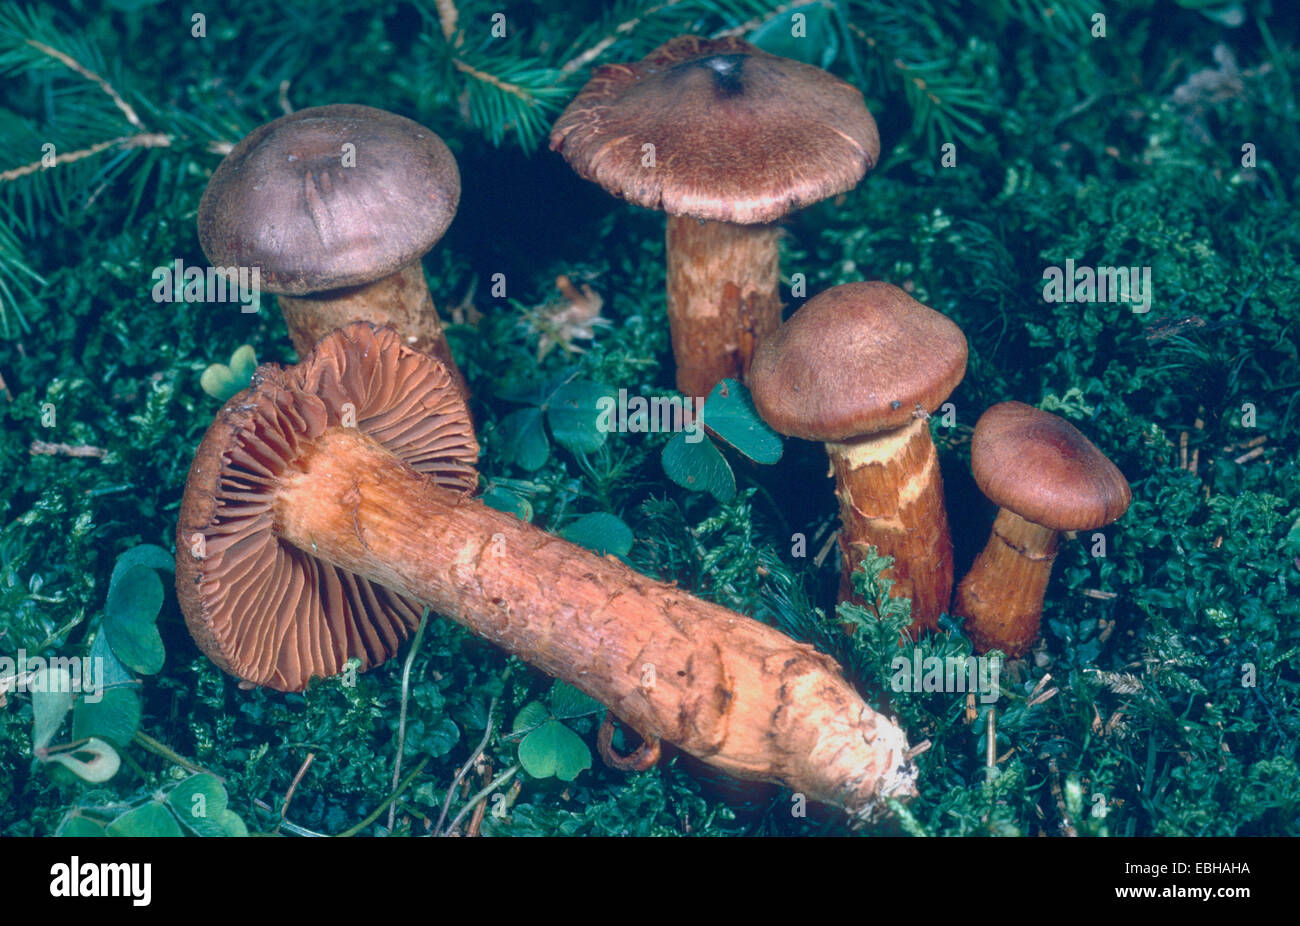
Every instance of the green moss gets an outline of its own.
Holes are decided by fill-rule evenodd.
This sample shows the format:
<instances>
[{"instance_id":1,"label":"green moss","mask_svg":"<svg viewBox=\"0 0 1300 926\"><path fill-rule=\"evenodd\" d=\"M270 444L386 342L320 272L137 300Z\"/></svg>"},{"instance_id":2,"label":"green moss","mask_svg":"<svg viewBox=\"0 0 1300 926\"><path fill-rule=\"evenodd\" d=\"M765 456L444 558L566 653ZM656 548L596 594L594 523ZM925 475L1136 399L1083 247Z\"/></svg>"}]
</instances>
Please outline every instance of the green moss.
<instances>
[{"instance_id":1,"label":"green moss","mask_svg":"<svg viewBox=\"0 0 1300 926\"><path fill-rule=\"evenodd\" d=\"M501 423L521 405L500 397L514 385L574 369L580 381L667 395L673 370L664 314L662 216L626 207L574 176L553 154L519 151L506 102L482 101L468 124L443 84L440 31L406 5L345 3L285 28L269 7L210 23L206 44L176 30L168 3L124 13L98 3L56 32L104 52L100 65L174 145L87 159L0 187L0 201L21 253L0 247L0 283L22 262L46 280L7 301L0 369L12 398L0 397L0 654L84 654L100 623L115 558L140 542L174 548L174 522L192 452L219 406L199 387L202 370L249 343L261 360L296 360L272 299L254 316L229 305L154 304L149 271L174 259L202 265L193 222L199 196L218 157L206 149L276 115L282 78L294 107L348 99L401 111L431 125L455 150L467 188L456 224L424 266L445 315L472 291L479 326L452 325L451 339L474 392L485 479L529 500L537 525L559 530L584 513L611 512L632 528L634 566L776 625L836 656L870 701L897 715L913 743L928 738L911 826L936 834L1076 832L1115 835L1297 834L1300 725L1300 265L1300 133L1295 36L1254 18L1235 30L1168 3L1139 3L1111 16L1106 39L1091 39L1083 6L1065 2L1050 26L1033 4L1000 3L976 21L962 4L893 5L853 0L843 7L883 50L838 31L832 71L859 80L881 125L886 159L854 192L791 217L782 247L786 298L799 273L809 295L851 279L887 278L958 321L970 339L969 374L953 396L956 430L937 424L960 574L984 542L993 512L968 477L968 431L986 406L1009 398L1042 405L1071 420L1126 472L1135 500L1095 558L1087 535L1063 544L1046 600L1043 653L1007 673L994 711L996 770L986 767L987 704L969 721L964 693L891 691L888 675L903 614L888 603L835 615L836 556L812 563L837 515L821 446L789 440L776 467L752 466L728 452L739 490L726 504L674 485L659 464L667 435L616 435L585 456L555 443L540 470L518 467ZM158 622L168 656L161 673L143 681L143 733L226 780L230 806L257 832L277 825L281 800L310 756L286 818L297 827L336 834L357 824L391 793L402 659L346 684L326 680L301 695L241 691L196 651L170 594ZM400 799L396 830L423 834L438 818L448 785L493 721L484 754L496 775L517 760L508 722L551 682L435 616L412 666L403 774L428 760ZM672 760L632 777L596 765L571 783L522 778L505 814L488 813L488 834L843 834L833 814L793 815L785 792L750 811L731 808ZM33 763L29 697L11 694L0 714L0 834L52 834L69 809L136 800L173 779L176 759L134 742L114 780L92 788ZM11 79L0 113L0 151L19 164L46 139L66 151L129 131L112 102L56 66ZM540 81L614 25L579 4L504 4L520 35L498 60L523 84ZM1151 267L1154 295L1146 315L1113 303L1045 303L1042 270L1062 262ZM601 294L608 326L537 361L539 316L561 272ZM1241 71L1224 93L1176 103L1174 89L1213 61L1216 42L1233 50ZM622 38L605 61L637 56L682 26L671 12ZM738 25L763 2L702 6L701 32ZM923 657L965 656L970 648L958 625L919 644ZM32 441L101 448L93 457L31 453ZM121 35L149 36L147 53L117 58ZM947 62L924 72L940 103L916 91L917 61ZM955 140L957 166L941 167L939 145ZM507 274L508 299L489 296L495 272ZM1254 145L1257 167L1242 168L1242 145ZM1183 435L1197 472L1180 467Z\"/></svg>"}]
</instances>

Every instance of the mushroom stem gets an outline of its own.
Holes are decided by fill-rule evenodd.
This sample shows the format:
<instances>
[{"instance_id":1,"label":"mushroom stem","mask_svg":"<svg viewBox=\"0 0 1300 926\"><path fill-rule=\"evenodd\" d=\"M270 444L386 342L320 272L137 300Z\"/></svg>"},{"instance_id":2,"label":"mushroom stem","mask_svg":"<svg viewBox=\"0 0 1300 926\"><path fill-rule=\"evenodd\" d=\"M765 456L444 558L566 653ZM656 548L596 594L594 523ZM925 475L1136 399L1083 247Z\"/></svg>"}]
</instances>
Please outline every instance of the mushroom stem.
<instances>
[{"instance_id":1,"label":"mushroom stem","mask_svg":"<svg viewBox=\"0 0 1300 926\"><path fill-rule=\"evenodd\" d=\"M851 576L869 545L894 558L894 565L886 574L895 580L892 595L912 598L913 636L923 629L937 629L940 614L947 608L953 585L953 549L944 507L941 473L926 419L917 418L903 428L877 433L845 443L826 443L837 488L842 524L839 540L843 564L840 600L862 601L853 591Z\"/></svg>"},{"instance_id":2,"label":"mushroom stem","mask_svg":"<svg viewBox=\"0 0 1300 926\"><path fill-rule=\"evenodd\" d=\"M666 237L668 310L679 391L688 396L707 396L721 379L746 377L757 342L777 329L781 322L781 303L779 295L779 229L773 224L744 225L700 220L683 216L668 216Z\"/></svg>"},{"instance_id":3,"label":"mushroom stem","mask_svg":"<svg viewBox=\"0 0 1300 926\"><path fill-rule=\"evenodd\" d=\"M389 326L397 331L405 345L434 356L444 364L462 398L469 400L469 390L454 360L433 300L426 283L421 262L416 260L394 273L368 284L297 296L281 294L278 298L294 346L300 357L305 357L323 337L357 319L364 319L378 326Z\"/></svg>"},{"instance_id":4,"label":"mushroom stem","mask_svg":"<svg viewBox=\"0 0 1300 926\"><path fill-rule=\"evenodd\" d=\"M998 648L1014 658L1023 655L1038 637L1044 598L1058 546L1058 532L1027 520L1005 508L1000 507L988 542L959 586L954 606L954 614L966 618L965 629L978 651Z\"/></svg>"},{"instance_id":5,"label":"mushroom stem","mask_svg":"<svg viewBox=\"0 0 1300 926\"><path fill-rule=\"evenodd\" d=\"M549 674L565 680L602 702L642 736L663 738L736 777L776 781L864 819L876 815L887 797L914 793L914 767L905 759L906 737L891 721L873 711L845 680L835 661L763 624L636 573L611 557L601 557L423 477L358 429L331 426L313 440L276 485L271 515L281 539L326 561L424 603Z\"/></svg>"}]
</instances>

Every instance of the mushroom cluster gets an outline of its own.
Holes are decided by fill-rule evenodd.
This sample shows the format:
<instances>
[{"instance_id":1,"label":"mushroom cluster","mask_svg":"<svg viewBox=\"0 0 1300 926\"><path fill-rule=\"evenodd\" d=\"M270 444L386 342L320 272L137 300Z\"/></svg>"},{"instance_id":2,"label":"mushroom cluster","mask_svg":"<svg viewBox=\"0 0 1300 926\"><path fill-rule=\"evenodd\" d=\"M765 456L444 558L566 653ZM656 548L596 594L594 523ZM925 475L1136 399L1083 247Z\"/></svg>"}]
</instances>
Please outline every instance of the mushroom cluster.
<instances>
[{"instance_id":1,"label":"mushroom cluster","mask_svg":"<svg viewBox=\"0 0 1300 926\"><path fill-rule=\"evenodd\" d=\"M334 105L303 110L255 129L218 166L198 207L199 240L218 266L255 266L279 300L301 363L259 367L250 387L224 405L194 456L178 521L176 579L186 623L201 649L223 670L253 684L294 692L356 660L364 671L393 657L427 607L601 701L644 741L628 760L613 755L608 724L599 737L607 761L631 769L655 761L661 740L735 779L783 784L866 820L890 799L914 794L916 770L902 730L864 703L833 660L771 628L560 539L476 499L478 443L465 403L469 391L454 362L422 271L421 258L444 234L459 205L460 179L454 156L435 134L409 119L364 106ZM839 506L840 599L854 599L852 576L870 547L892 557L893 594L912 600L912 635L937 630L946 611L963 618L975 647L1021 655L1035 642L1059 532L1098 528L1122 516L1132 495L1120 471L1072 425L1032 406L1006 401L986 411L973 432L972 465L980 489L1000 507L988 544L954 594L953 549L930 418L963 380L969 355L966 337L953 321L885 281L852 282L820 292L782 324L777 222L789 212L853 188L880 157L878 130L859 90L817 68L763 52L737 38L670 40L638 62L601 67L555 123L549 142L578 173L630 202L667 213L667 304L679 391L701 397L728 376L748 381L758 413L779 433L824 444Z\"/></svg>"}]
</instances>

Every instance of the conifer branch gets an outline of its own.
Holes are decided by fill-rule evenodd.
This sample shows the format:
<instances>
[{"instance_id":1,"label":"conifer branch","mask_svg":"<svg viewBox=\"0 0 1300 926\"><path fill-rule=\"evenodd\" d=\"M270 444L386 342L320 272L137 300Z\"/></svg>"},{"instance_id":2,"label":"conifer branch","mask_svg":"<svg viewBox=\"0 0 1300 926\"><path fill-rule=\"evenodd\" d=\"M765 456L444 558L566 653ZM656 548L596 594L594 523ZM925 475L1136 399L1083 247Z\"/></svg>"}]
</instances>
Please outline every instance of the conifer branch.
<instances>
[{"instance_id":1,"label":"conifer branch","mask_svg":"<svg viewBox=\"0 0 1300 926\"><path fill-rule=\"evenodd\" d=\"M445 39L450 43L457 31L458 19L458 11L454 0L434 0L441 28Z\"/></svg>"},{"instance_id":2,"label":"conifer branch","mask_svg":"<svg viewBox=\"0 0 1300 926\"><path fill-rule=\"evenodd\" d=\"M563 64L560 69L560 73L568 76L598 57L618 40L634 30L646 18L671 7L678 5L683 0L665 0L667 1L647 8L638 15L620 23L607 35L594 45Z\"/></svg>"},{"instance_id":3,"label":"conifer branch","mask_svg":"<svg viewBox=\"0 0 1300 926\"><path fill-rule=\"evenodd\" d=\"M793 0L776 7L761 16L755 17L739 25L713 34L713 38L723 38L743 36L759 28L768 22L789 11L800 7L809 6L808 0ZM830 4L823 1L821 5L829 8Z\"/></svg>"},{"instance_id":4,"label":"conifer branch","mask_svg":"<svg viewBox=\"0 0 1300 926\"><path fill-rule=\"evenodd\" d=\"M144 129L143 124L136 112L105 79L67 54L38 41L28 38L26 44L53 58L86 79L96 84L109 96L131 125L138 129Z\"/></svg>"},{"instance_id":5,"label":"conifer branch","mask_svg":"<svg viewBox=\"0 0 1300 926\"><path fill-rule=\"evenodd\" d=\"M142 133L103 141L81 149L56 156L48 166L41 160L21 166L0 173L0 183L9 182L44 169L48 169L59 164L71 163L100 153L111 148L142 148L167 147L171 145L173 140L171 136L155 133Z\"/></svg>"}]
</instances>

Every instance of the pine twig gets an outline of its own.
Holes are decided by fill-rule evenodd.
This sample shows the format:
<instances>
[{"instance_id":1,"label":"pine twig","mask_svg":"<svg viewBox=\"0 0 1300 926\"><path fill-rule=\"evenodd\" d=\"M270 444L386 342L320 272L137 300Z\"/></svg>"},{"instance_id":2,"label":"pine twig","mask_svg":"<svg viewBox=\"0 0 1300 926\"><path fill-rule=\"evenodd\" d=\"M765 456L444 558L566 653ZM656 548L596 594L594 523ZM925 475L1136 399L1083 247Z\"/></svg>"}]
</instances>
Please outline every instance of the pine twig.
<instances>
[{"instance_id":1,"label":"pine twig","mask_svg":"<svg viewBox=\"0 0 1300 926\"><path fill-rule=\"evenodd\" d=\"M292 799L300 782L314 761L315 756L315 752L309 752L305 760L292 780L290 785L286 792L280 813L280 823L283 823L287 814Z\"/></svg>"},{"instance_id":2,"label":"pine twig","mask_svg":"<svg viewBox=\"0 0 1300 926\"><path fill-rule=\"evenodd\" d=\"M49 443L35 439L31 444L29 449L30 455L59 455L72 457L93 458L103 458L107 451L99 447L87 445L70 445L66 443Z\"/></svg>"},{"instance_id":3,"label":"pine twig","mask_svg":"<svg viewBox=\"0 0 1300 926\"><path fill-rule=\"evenodd\" d=\"M451 62L456 69L472 78L525 101L531 105L534 97L519 85L505 81L494 75L476 68L459 58L452 58Z\"/></svg>"},{"instance_id":4,"label":"pine twig","mask_svg":"<svg viewBox=\"0 0 1300 926\"><path fill-rule=\"evenodd\" d=\"M445 39L450 43L457 31L458 19L458 11L454 0L434 0L441 28Z\"/></svg>"},{"instance_id":5,"label":"pine twig","mask_svg":"<svg viewBox=\"0 0 1300 926\"><path fill-rule=\"evenodd\" d=\"M134 135L124 136L96 143L89 147L58 155L54 158L52 163L47 166L43 159L0 173L0 183L11 181L60 164L75 162L113 148L144 148L169 147L173 141L171 136L158 133L141 133Z\"/></svg>"},{"instance_id":6,"label":"pine twig","mask_svg":"<svg viewBox=\"0 0 1300 926\"><path fill-rule=\"evenodd\" d=\"M718 39L745 35L790 10L808 5L807 0L795 0L776 7L760 16L734 27L714 34L713 38ZM822 6L830 7L823 0Z\"/></svg>"},{"instance_id":7,"label":"pine twig","mask_svg":"<svg viewBox=\"0 0 1300 926\"><path fill-rule=\"evenodd\" d=\"M571 74L598 57L624 35L632 31L645 19L654 14L677 5L683 0L665 0L667 1L648 8L635 17L618 24L611 33L583 52L561 65L560 73L567 76Z\"/></svg>"},{"instance_id":8,"label":"pine twig","mask_svg":"<svg viewBox=\"0 0 1300 926\"><path fill-rule=\"evenodd\" d=\"M99 86L107 94L133 127L140 129L144 127L137 113L104 78L78 62L70 56L34 39L27 39L26 44L55 59L79 75Z\"/></svg>"}]
</instances>

